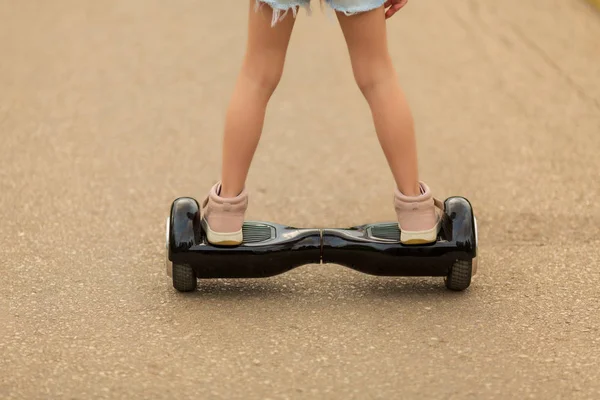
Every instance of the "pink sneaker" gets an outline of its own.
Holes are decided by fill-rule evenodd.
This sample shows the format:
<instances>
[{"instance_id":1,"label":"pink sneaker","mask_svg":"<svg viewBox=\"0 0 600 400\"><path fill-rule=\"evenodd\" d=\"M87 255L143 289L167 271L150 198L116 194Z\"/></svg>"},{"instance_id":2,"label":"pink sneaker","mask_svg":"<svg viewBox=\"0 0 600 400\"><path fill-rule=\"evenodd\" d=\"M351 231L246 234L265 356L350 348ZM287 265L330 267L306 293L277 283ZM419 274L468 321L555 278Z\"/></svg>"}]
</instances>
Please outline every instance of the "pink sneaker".
<instances>
[{"instance_id":1,"label":"pink sneaker","mask_svg":"<svg viewBox=\"0 0 600 400\"><path fill-rule=\"evenodd\" d=\"M224 198L219 195L221 188L221 184L217 183L210 191L208 196L202 206L202 224L207 236L209 242L214 245L233 246L243 243L243 236L242 229L245 215L248 205L248 195L245 189L237 197L231 198Z\"/></svg>"},{"instance_id":2,"label":"pink sneaker","mask_svg":"<svg viewBox=\"0 0 600 400\"><path fill-rule=\"evenodd\" d=\"M428 186L424 183L420 181L421 195L412 197L406 196L396 189L394 202L401 233L401 243L409 245L414 244L421 244L432 243L436 241L439 230L441 215L441 210L443 210L443 204L438 200L434 198Z\"/></svg>"}]
</instances>

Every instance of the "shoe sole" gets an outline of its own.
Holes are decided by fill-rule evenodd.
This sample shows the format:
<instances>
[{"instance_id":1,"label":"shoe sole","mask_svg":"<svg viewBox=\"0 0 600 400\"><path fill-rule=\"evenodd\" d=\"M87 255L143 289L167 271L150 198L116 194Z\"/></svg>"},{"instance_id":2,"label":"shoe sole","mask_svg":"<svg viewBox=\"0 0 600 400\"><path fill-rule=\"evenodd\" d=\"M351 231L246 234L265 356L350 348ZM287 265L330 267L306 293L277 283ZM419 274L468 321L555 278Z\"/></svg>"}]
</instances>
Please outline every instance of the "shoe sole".
<instances>
[{"instance_id":1,"label":"shoe sole","mask_svg":"<svg viewBox=\"0 0 600 400\"><path fill-rule=\"evenodd\" d=\"M202 224L206 233L207 238L208 242L214 245L225 246L237 246L243 243L243 234L242 229L236 232L226 233L222 233L211 230L205 220Z\"/></svg>"},{"instance_id":2,"label":"shoe sole","mask_svg":"<svg viewBox=\"0 0 600 400\"><path fill-rule=\"evenodd\" d=\"M439 224L436 224L436 226L430 230L409 232L411 231L401 231L400 240L402 244L409 245L417 245L435 243L437 239L439 228Z\"/></svg>"}]
</instances>

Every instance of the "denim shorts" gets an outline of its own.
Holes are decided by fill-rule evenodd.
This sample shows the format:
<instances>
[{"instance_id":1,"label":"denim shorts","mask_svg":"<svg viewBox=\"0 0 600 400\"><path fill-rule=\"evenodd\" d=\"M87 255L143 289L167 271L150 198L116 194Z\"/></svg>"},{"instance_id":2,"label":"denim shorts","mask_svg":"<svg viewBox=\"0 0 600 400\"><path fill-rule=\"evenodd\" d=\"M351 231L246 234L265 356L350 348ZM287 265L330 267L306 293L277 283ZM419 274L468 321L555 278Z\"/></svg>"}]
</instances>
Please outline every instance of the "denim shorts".
<instances>
[{"instance_id":1,"label":"denim shorts","mask_svg":"<svg viewBox=\"0 0 600 400\"><path fill-rule=\"evenodd\" d=\"M349 15L373 10L383 6L386 0L321 0L334 10ZM310 11L311 0L256 0L257 9L261 4L267 4L275 11L273 17L273 24L275 24L279 19L284 17L291 9L295 17L299 8L302 7Z\"/></svg>"}]
</instances>

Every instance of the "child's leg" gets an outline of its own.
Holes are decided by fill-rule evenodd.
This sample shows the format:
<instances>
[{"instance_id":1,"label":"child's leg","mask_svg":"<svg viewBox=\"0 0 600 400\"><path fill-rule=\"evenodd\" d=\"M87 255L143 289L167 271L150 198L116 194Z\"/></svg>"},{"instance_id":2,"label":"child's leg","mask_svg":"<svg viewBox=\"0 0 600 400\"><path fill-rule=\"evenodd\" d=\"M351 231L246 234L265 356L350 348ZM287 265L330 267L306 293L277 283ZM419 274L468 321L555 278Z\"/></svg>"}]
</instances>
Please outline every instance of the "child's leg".
<instances>
[{"instance_id":1,"label":"child's leg","mask_svg":"<svg viewBox=\"0 0 600 400\"><path fill-rule=\"evenodd\" d=\"M212 188L202 206L203 212L202 222L208 241L216 245L237 245L243 242L243 224L248 202L248 196L244 188L249 168L261 134L267 104L279 81L282 73L286 52L294 23L292 12L272 28L273 9L265 3L255 11L255 0L250 0L248 38L246 54L237 81L227 114L223 147L222 181Z\"/></svg>"},{"instance_id":2,"label":"child's leg","mask_svg":"<svg viewBox=\"0 0 600 400\"><path fill-rule=\"evenodd\" d=\"M404 195L413 196L420 194L418 178L417 149L412 116L407 102L399 85L396 73L388 51L385 14L383 7L375 10L349 16L338 12L338 18L348 46L355 78L371 109L378 138L391 169L398 188Z\"/></svg>"},{"instance_id":3,"label":"child's leg","mask_svg":"<svg viewBox=\"0 0 600 400\"><path fill-rule=\"evenodd\" d=\"M285 58L295 19L291 12L273 27L271 25L273 9L265 3L255 11L256 0L250 0L250 5L247 50L243 63L227 113L223 146L222 185L220 196L225 197L235 197L243 190L250 165L261 135L267 104L278 84L282 74Z\"/></svg>"},{"instance_id":4,"label":"child's leg","mask_svg":"<svg viewBox=\"0 0 600 400\"><path fill-rule=\"evenodd\" d=\"M346 39L350 54L355 78L371 109L378 137L398 187L395 193L395 206L401 232L400 241L405 244L418 244L436 242L439 224L439 215L430 190L424 183L419 182L416 143L412 116L409 107L398 83L397 76L388 52L385 15L383 7L374 10L349 16L338 12L338 18Z\"/></svg>"}]
</instances>

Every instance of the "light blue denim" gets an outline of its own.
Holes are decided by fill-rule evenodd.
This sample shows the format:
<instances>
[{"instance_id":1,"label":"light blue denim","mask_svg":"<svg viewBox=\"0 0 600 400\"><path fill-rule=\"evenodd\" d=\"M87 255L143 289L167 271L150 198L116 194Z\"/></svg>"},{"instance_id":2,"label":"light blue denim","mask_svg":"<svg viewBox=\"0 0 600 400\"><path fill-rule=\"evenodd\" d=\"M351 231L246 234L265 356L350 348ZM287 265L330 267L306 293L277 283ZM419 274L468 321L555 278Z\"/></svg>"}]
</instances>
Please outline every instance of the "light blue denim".
<instances>
[{"instance_id":1,"label":"light blue denim","mask_svg":"<svg viewBox=\"0 0 600 400\"><path fill-rule=\"evenodd\" d=\"M295 18L297 14L299 7L304 7L309 13L310 11L311 0L256 0L256 4L257 8L264 4L268 4L274 11L272 25L274 25L280 20L284 18L291 9ZM385 0L324 0L325 3L335 11L342 12L348 15L364 12L376 9L382 6L385 2Z\"/></svg>"}]
</instances>

